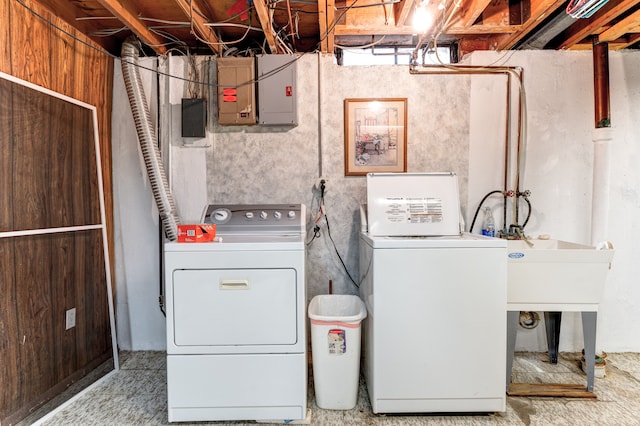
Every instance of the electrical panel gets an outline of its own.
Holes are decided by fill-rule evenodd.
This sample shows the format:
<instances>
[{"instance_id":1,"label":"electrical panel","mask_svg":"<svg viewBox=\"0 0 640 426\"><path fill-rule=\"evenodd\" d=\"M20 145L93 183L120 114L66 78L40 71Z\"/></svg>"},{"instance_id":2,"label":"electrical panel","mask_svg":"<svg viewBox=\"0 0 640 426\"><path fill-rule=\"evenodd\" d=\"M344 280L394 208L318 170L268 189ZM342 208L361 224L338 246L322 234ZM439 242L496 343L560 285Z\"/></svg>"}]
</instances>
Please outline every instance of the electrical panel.
<instances>
[{"instance_id":1,"label":"electrical panel","mask_svg":"<svg viewBox=\"0 0 640 426\"><path fill-rule=\"evenodd\" d=\"M296 65L297 57L293 55L263 55L257 56L258 106L258 123L264 125L297 125L297 116Z\"/></svg>"},{"instance_id":2,"label":"electrical panel","mask_svg":"<svg viewBox=\"0 0 640 426\"><path fill-rule=\"evenodd\" d=\"M250 57L217 58L218 100L218 123L224 125L249 125L256 124L255 95L255 74L254 59Z\"/></svg>"}]
</instances>

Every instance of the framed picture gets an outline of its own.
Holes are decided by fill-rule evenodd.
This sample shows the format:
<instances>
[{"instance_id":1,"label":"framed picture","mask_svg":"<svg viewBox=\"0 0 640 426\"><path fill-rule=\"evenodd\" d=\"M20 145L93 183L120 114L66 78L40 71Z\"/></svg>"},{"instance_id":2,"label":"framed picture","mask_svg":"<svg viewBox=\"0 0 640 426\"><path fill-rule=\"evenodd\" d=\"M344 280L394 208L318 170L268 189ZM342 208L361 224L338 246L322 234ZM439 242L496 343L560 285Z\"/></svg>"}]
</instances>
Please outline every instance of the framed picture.
<instances>
[{"instance_id":1,"label":"framed picture","mask_svg":"<svg viewBox=\"0 0 640 426\"><path fill-rule=\"evenodd\" d=\"M344 99L345 171L345 176L352 176L365 175L370 172L407 172L407 98L391 98L373 99Z\"/></svg>"}]
</instances>

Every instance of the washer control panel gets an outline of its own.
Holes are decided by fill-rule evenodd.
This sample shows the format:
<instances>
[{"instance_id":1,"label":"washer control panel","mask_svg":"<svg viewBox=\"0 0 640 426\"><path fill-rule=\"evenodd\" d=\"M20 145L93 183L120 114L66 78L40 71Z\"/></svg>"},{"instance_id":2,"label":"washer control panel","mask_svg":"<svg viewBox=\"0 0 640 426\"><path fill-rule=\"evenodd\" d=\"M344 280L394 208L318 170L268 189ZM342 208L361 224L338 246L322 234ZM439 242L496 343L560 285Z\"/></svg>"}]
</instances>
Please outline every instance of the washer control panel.
<instances>
[{"instance_id":1,"label":"washer control panel","mask_svg":"<svg viewBox=\"0 0 640 426\"><path fill-rule=\"evenodd\" d=\"M216 224L216 234L232 233L237 234L250 234L273 233L296 234L304 233L304 206L300 204L243 205L222 205L210 204L205 208L202 219L202 223Z\"/></svg>"}]
</instances>

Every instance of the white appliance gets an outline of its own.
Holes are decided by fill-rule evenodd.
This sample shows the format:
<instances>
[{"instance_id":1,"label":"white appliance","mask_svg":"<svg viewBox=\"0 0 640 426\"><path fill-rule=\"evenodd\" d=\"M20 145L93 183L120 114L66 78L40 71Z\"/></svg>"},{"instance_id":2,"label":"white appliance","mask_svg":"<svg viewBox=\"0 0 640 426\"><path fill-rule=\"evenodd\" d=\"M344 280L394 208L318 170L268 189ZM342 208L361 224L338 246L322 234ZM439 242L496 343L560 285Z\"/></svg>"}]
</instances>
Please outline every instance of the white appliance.
<instances>
[{"instance_id":1,"label":"white appliance","mask_svg":"<svg viewBox=\"0 0 640 426\"><path fill-rule=\"evenodd\" d=\"M360 237L360 294L366 305L368 315L363 324L364 343L363 348L364 372L373 413L430 412L486 412L505 411L506 319L506 240L450 231L452 221L458 226L459 209L457 179L453 173L441 174L370 174L367 179L368 213L363 214L364 227ZM411 217L412 213L429 211L424 206L442 203L443 217L436 222ZM372 217L384 218L378 228L389 235L371 235L371 223L365 222ZM416 201L407 214L395 212L400 204L393 198ZM412 226L411 236L400 235ZM396 221L396 217L404 215L404 220Z\"/></svg>"},{"instance_id":2,"label":"white appliance","mask_svg":"<svg viewBox=\"0 0 640 426\"><path fill-rule=\"evenodd\" d=\"M204 212L203 223L216 223L216 243L165 243L165 280L167 331L168 418L170 422L183 421L246 420L284 420L305 419L307 408L306 306L304 223L306 214L304 205L210 205Z\"/></svg>"}]
</instances>

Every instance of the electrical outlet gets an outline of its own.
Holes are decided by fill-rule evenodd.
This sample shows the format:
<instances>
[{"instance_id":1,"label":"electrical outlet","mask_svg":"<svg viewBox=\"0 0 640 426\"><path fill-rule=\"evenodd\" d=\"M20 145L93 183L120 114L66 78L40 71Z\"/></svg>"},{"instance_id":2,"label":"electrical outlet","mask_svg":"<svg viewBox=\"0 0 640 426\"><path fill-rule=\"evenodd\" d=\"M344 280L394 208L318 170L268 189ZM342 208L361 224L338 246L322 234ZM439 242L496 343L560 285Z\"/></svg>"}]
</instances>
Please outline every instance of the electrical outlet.
<instances>
[{"instance_id":1,"label":"electrical outlet","mask_svg":"<svg viewBox=\"0 0 640 426\"><path fill-rule=\"evenodd\" d=\"M64 329L68 330L76 326L76 308L73 308L66 311L66 328Z\"/></svg>"},{"instance_id":2,"label":"electrical outlet","mask_svg":"<svg viewBox=\"0 0 640 426\"><path fill-rule=\"evenodd\" d=\"M316 179L315 184L314 182L313 190L319 194L321 193L321 187L324 181L324 185L325 187L324 191L325 195L327 193L328 179L324 178L320 178Z\"/></svg>"}]
</instances>

